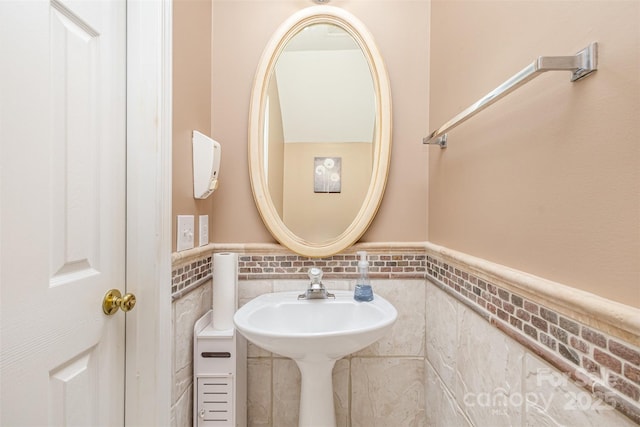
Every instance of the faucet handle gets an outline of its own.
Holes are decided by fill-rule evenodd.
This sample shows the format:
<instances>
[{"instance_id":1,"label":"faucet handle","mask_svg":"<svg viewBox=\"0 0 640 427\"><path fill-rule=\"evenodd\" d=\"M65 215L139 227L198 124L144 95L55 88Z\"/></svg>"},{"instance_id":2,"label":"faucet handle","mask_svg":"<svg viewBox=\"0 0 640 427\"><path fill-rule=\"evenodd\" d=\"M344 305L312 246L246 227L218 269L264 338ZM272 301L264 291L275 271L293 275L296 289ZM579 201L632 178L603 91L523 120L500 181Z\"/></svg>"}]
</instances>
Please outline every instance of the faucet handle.
<instances>
[{"instance_id":1,"label":"faucet handle","mask_svg":"<svg viewBox=\"0 0 640 427\"><path fill-rule=\"evenodd\" d=\"M323 273L321 269L317 267L313 267L308 270L308 275L310 279L310 283L305 293L299 295L297 299L325 299L331 297L335 299L335 295L327 292L325 287L321 282L322 277Z\"/></svg>"},{"instance_id":2,"label":"faucet handle","mask_svg":"<svg viewBox=\"0 0 640 427\"><path fill-rule=\"evenodd\" d=\"M320 285L323 274L323 272L320 268L316 267L311 267L308 271L308 275L312 285L316 284Z\"/></svg>"}]
</instances>

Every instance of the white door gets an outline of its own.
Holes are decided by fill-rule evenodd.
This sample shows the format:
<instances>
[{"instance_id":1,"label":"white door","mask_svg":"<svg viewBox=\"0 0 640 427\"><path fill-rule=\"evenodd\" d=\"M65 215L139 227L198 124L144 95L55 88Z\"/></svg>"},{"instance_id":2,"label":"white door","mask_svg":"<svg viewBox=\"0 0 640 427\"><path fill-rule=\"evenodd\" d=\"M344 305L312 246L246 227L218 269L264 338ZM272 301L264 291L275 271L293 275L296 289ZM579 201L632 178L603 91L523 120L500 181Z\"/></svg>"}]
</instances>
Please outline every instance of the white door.
<instances>
[{"instance_id":1,"label":"white door","mask_svg":"<svg viewBox=\"0 0 640 427\"><path fill-rule=\"evenodd\" d=\"M124 313L106 317L101 306L103 295L112 287L125 292L125 249L126 3L118 0L1 0L0 5L0 138L1 145L0 222L1 247L0 426L115 426L124 424Z\"/></svg>"}]
</instances>

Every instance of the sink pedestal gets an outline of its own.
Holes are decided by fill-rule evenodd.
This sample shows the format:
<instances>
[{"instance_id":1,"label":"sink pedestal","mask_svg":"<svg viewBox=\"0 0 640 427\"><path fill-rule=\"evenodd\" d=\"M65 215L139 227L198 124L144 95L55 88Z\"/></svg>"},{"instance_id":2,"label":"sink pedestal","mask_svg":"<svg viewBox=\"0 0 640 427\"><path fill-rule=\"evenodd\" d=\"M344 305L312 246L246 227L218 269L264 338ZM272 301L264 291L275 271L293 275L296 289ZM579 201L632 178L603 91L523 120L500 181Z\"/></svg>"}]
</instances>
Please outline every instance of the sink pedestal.
<instances>
[{"instance_id":1,"label":"sink pedestal","mask_svg":"<svg viewBox=\"0 0 640 427\"><path fill-rule=\"evenodd\" d=\"M301 387L299 421L299 427L336 427L336 421L333 395L332 372L336 360L328 359L323 360L295 360L300 370L301 376Z\"/></svg>"}]
</instances>

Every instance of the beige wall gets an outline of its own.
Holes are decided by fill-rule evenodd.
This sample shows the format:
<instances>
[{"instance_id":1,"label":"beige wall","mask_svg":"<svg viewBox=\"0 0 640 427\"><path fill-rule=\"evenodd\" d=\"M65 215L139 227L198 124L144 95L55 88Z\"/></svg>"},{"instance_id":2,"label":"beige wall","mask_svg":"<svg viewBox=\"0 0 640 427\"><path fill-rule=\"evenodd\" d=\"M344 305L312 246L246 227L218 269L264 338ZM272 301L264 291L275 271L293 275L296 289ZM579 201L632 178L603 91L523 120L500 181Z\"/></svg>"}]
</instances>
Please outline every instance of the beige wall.
<instances>
[{"instance_id":1,"label":"beige wall","mask_svg":"<svg viewBox=\"0 0 640 427\"><path fill-rule=\"evenodd\" d=\"M253 201L247 164L247 137L249 105L255 71L262 52L273 33L284 20L300 9L314 5L310 0L259 1L213 0L212 91L212 134L222 145L223 154L220 175L220 189L211 196L213 222L210 229L212 240L218 243L272 242L273 238L263 224ZM420 142L427 131L427 88L428 2L411 0L386 2L358 0L344 1L334 0L331 5L343 8L355 14L372 32L387 66L391 85L394 117L393 144L390 175L383 203L370 229L363 237L362 241L424 241L427 237L425 216L427 199L427 149Z\"/></svg>"},{"instance_id":2,"label":"beige wall","mask_svg":"<svg viewBox=\"0 0 640 427\"><path fill-rule=\"evenodd\" d=\"M175 252L176 244L175 219L177 215L195 215L195 235L198 236L198 215L209 215L209 231L213 220L211 213L216 193L204 200L193 199L192 143L191 139L192 131L197 130L207 135L211 135L211 2L207 0L174 0L173 11L173 181L173 215L174 221L173 248ZM224 173L224 163L220 169ZM223 145L222 149L223 157L225 150ZM197 237L194 244L198 244Z\"/></svg>"},{"instance_id":3,"label":"beige wall","mask_svg":"<svg viewBox=\"0 0 640 427\"><path fill-rule=\"evenodd\" d=\"M640 29L640 1L435 1L432 5L430 124L434 129L541 55L571 55L594 41L599 41L599 71L581 82L569 83L570 72L546 73L451 132L447 150L432 147L430 161L429 237L432 242L628 304L640 307Z\"/></svg>"},{"instance_id":4,"label":"beige wall","mask_svg":"<svg viewBox=\"0 0 640 427\"><path fill-rule=\"evenodd\" d=\"M433 1L430 14L427 1L334 1L330 4L350 10L370 28L385 59L391 80L394 120L392 160L389 181L381 209L363 241L419 241L426 240L638 307L640 301L640 73L639 3L635 1ZM253 77L262 50L276 28L291 14L313 3L301 0L261 1L214 0L212 5L199 1L177 0L174 18L174 214L210 214L210 240L220 243L273 242L259 217L251 194L247 164L247 119ZM570 83L568 71L545 74L451 132L448 149L420 145L421 137L472 103L540 55L572 55L592 41L599 41L599 71L581 82ZM203 203L192 199L190 130L197 127L222 142L221 188ZM209 117L208 37L212 27L212 103ZM431 70L427 69L429 36L431 40Z\"/></svg>"},{"instance_id":5,"label":"beige wall","mask_svg":"<svg viewBox=\"0 0 640 427\"><path fill-rule=\"evenodd\" d=\"M371 143L348 143L285 143L285 157L284 206L282 219L289 229L301 238L314 242L323 242L333 240L344 232L358 214L369 188L372 172L373 155ZM341 193L314 193L314 161L315 157L341 157Z\"/></svg>"}]
</instances>

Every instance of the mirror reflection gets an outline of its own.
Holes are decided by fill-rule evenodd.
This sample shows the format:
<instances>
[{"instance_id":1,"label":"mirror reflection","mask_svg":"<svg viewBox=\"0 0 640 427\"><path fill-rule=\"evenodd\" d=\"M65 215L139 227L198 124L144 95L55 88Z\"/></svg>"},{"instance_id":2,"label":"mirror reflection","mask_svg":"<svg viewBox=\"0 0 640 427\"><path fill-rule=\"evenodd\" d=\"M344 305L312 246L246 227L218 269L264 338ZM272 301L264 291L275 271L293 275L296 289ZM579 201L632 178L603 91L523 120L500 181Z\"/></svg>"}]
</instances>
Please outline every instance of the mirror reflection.
<instances>
[{"instance_id":1,"label":"mirror reflection","mask_svg":"<svg viewBox=\"0 0 640 427\"><path fill-rule=\"evenodd\" d=\"M343 233L359 214L371 183L376 123L376 102L374 83L367 58L356 40L341 27L328 23L316 23L307 26L293 36L281 51L272 70L264 103L262 165L269 193L277 214L290 231L304 240L321 243L332 240Z\"/></svg>"}]
</instances>

